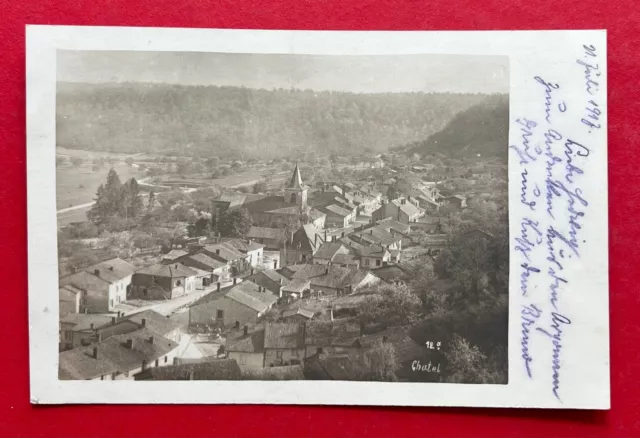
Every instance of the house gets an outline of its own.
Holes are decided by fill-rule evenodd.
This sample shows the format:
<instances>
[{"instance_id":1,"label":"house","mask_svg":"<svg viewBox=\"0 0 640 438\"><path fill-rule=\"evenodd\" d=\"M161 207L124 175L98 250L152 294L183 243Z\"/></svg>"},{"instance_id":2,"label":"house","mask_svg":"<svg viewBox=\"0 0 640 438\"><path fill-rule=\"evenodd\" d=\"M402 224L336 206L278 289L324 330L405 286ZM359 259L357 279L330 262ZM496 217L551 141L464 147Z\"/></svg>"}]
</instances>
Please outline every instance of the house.
<instances>
[{"instance_id":1,"label":"house","mask_svg":"<svg viewBox=\"0 0 640 438\"><path fill-rule=\"evenodd\" d=\"M281 266L284 266L299 263L307 263L312 261L313 255L321 245L325 242L324 237L317 228L310 224L304 224L293 233L290 239L287 240L280 253Z\"/></svg>"},{"instance_id":2,"label":"house","mask_svg":"<svg viewBox=\"0 0 640 438\"><path fill-rule=\"evenodd\" d=\"M279 297L281 296L281 290L283 285L288 283L290 281L276 270L263 270L265 271L260 271L251 275L245 279L265 288L269 291L275 295Z\"/></svg>"},{"instance_id":3,"label":"house","mask_svg":"<svg viewBox=\"0 0 640 438\"><path fill-rule=\"evenodd\" d=\"M218 258L214 258L208 255L204 252L190 254L182 257L178 259L179 263L191 269L196 270L197 275L200 279L202 287L206 287L211 284L218 281L223 282L229 281L231 279L229 266L226 261L223 261ZM208 273L205 277L197 271L204 271Z\"/></svg>"},{"instance_id":4,"label":"house","mask_svg":"<svg viewBox=\"0 0 640 438\"><path fill-rule=\"evenodd\" d=\"M314 317L314 312L310 310L304 309L300 307L284 311L283 310L282 317L283 321L289 323L305 323Z\"/></svg>"},{"instance_id":5,"label":"house","mask_svg":"<svg viewBox=\"0 0 640 438\"><path fill-rule=\"evenodd\" d=\"M309 293L311 286L310 281L305 279L291 279L282 286L281 293L281 302L288 303L292 301L305 296Z\"/></svg>"},{"instance_id":6,"label":"house","mask_svg":"<svg viewBox=\"0 0 640 438\"><path fill-rule=\"evenodd\" d=\"M254 369L259 369L264 367L264 352L265 330L261 329L249 333L245 325L245 331L242 337L234 340L226 345L225 350L229 359L234 359L238 364L242 370L249 368Z\"/></svg>"},{"instance_id":7,"label":"house","mask_svg":"<svg viewBox=\"0 0 640 438\"><path fill-rule=\"evenodd\" d=\"M389 263L391 259L391 255L390 251L386 248L382 246L376 245L365 247L360 250L359 253L361 260L361 266L364 268L374 268L384 266Z\"/></svg>"},{"instance_id":8,"label":"house","mask_svg":"<svg viewBox=\"0 0 640 438\"><path fill-rule=\"evenodd\" d=\"M270 322L265 325L264 350L264 366L269 367L280 366L299 365L303 363L305 350L304 339L304 334L305 328L304 324L294 323L274 323Z\"/></svg>"},{"instance_id":9,"label":"house","mask_svg":"<svg viewBox=\"0 0 640 438\"><path fill-rule=\"evenodd\" d=\"M113 316L109 323L96 327L95 332L99 340L105 340L113 336L129 333L144 328L152 332L176 343L179 343L181 339L181 326L173 320L151 309L118 318Z\"/></svg>"},{"instance_id":10,"label":"house","mask_svg":"<svg viewBox=\"0 0 640 438\"><path fill-rule=\"evenodd\" d=\"M112 311L120 303L127 300L131 285L135 267L127 262L118 258L114 258L93 265L73 274L64 277L59 280L59 287L71 286L82 291L79 306L79 312L100 313L106 313Z\"/></svg>"},{"instance_id":11,"label":"house","mask_svg":"<svg viewBox=\"0 0 640 438\"><path fill-rule=\"evenodd\" d=\"M65 316L61 316L59 321L60 345L60 350L66 350L83 346L87 346L97 341L97 336L95 329L111 322L113 318L109 315L99 314L72 313Z\"/></svg>"},{"instance_id":12,"label":"house","mask_svg":"<svg viewBox=\"0 0 640 438\"><path fill-rule=\"evenodd\" d=\"M349 210L338 204L329 204L329 205L317 207L317 210L326 215L326 221L325 226L334 227L346 227L355 221L356 216L353 211Z\"/></svg>"},{"instance_id":13,"label":"house","mask_svg":"<svg viewBox=\"0 0 640 438\"><path fill-rule=\"evenodd\" d=\"M263 253L265 245L255 242L251 240L246 240L233 238L223 240L223 242L229 244L239 251L245 255L246 261L251 267L255 267L262 264L263 258Z\"/></svg>"},{"instance_id":14,"label":"house","mask_svg":"<svg viewBox=\"0 0 640 438\"><path fill-rule=\"evenodd\" d=\"M389 227L387 231L384 226L375 225L365 229L363 228L359 231L354 232L347 236L351 240L356 242L365 247L367 246L374 245L382 246L390 250L395 249L400 250L402 247L403 239L407 240L408 236L402 233L396 232L393 228Z\"/></svg>"},{"instance_id":15,"label":"house","mask_svg":"<svg viewBox=\"0 0 640 438\"><path fill-rule=\"evenodd\" d=\"M457 195L450 196L445 198L445 202L447 206L447 207L456 209L457 210L461 210L467 207L466 198L466 197L462 195L456 194Z\"/></svg>"},{"instance_id":16,"label":"house","mask_svg":"<svg viewBox=\"0 0 640 438\"><path fill-rule=\"evenodd\" d=\"M180 259L181 258L188 255L189 254L187 251L179 249L175 249L171 250L162 256L161 263L165 264L169 264L174 263Z\"/></svg>"},{"instance_id":17,"label":"house","mask_svg":"<svg viewBox=\"0 0 640 438\"><path fill-rule=\"evenodd\" d=\"M256 324L259 318L272 308L277 301L279 297L270 292L265 288L250 281L244 281L226 289L223 295L218 295L212 300L197 303L189 308L189 325L203 325L228 327L233 326L238 327L248 324Z\"/></svg>"},{"instance_id":18,"label":"house","mask_svg":"<svg viewBox=\"0 0 640 438\"><path fill-rule=\"evenodd\" d=\"M354 254L338 254L333 258L332 263L334 265L339 266L347 268L353 268L357 269L360 268L360 257Z\"/></svg>"},{"instance_id":19,"label":"house","mask_svg":"<svg viewBox=\"0 0 640 438\"><path fill-rule=\"evenodd\" d=\"M282 244L283 240L283 235L282 230L275 228L262 227L252 226L247 234L247 238L259 243L265 245L265 250L279 250Z\"/></svg>"},{"instance_id":20,"label":"house","mask_svg":"<svg viewBox=\"0 0 640 438\"><path fill-rule=\"evenodd\" d=\"M431 214L437 214L441 205L434 199L423 195L420 195L415 198L418 202L418 206L423 209L426 213Z\"/></svg>"},{"instance_id":21,"label":"house","mask_svg":"<svg viewBox=\"0 0 640 438\"><path fill-rule=\"evenodd\" d=\"M340 242L326 242L321 244L313 255L312 262L316 264L331 264L336 255L341 254L349 254L350 252L346 246Z\"/></svg>"},{"instance_id":22,"label":"house","mask_svg":"<svg viewBox=\"0 0 640 438\"><path fill-rule=\"evenodd\" d=\"M220 359L211 361L189 364L173 365L160 368L149 368L137 375L135 380L235 380L242 380L242 372L237 362L233 359Z\"/></svg>"},{"instance_id":23,"label":"house","mask_svg":"<svg viewBox=\"0 0 640 438\"><path fill-rule=\"evenodd\" d=\"M326 295L340 295L352 293L359 289L376 284L380 279L371 274L366 270L329 265L303 264L305 265L294 265L288 266L282 269L281 273L285 276L291 279L303 279L308 280L313 291L320 292Z\"/></svg>"},{"instance_id":24,"label":"house","mask_svg":"<svg viewBox=\"0 0 640 438\"><path fill-rule=\"evenodd\" d=\"M231 277L239 277L244 273L248 272L251 267L247 255L237 249L228 242L218 242L203 245L197 248L193 248L195 254L202 253L227 265L227 270Z\"/></svg>"},{"instance_id":25,"label":"house","mask_svg":"<svg viewBox=\"0 0 640 438\"><path fill-rule=\"evenodd\" d=\"M178 263L170 265L156 264L145 267L137 271L133 276L131 291L131 297L148 300L152 300L173 299L196 291L196 281L197 273L188 267Z\"/></svg>"},{"instance_id":26,"label":"house","mask_svg":"<svg viewBox=\"0 0 640 438\"><path fill-rule=\"evenodd\" d=\"M395 219L400 222L407 223L415 222L424 215L424 210L414 205L405 198L400 198L389 202L383 203L383 205L372 213L372 220L377 221L390 217Z\"/></svg>"},{"instance_id":27,"label":"house","mask_svg":"<svg viewBox=\"0 0 640 438\"><path fill-rule=\"evenodd\" d=\"M83 291L76 287L71 284L69 284L59 288L59 316L63 317L69 314L76 314L80 313L80 303Z\"/></svg>"},{"instance_id":28,"label":"house","mask_svg":"<svg viewBox=\"0 0 640 438\"><path fill-rule=\"evenodd\" d=\"M77 348L59 353L59 380L132 380L136 374L149 368L156 368L171 365L177 353L178 344L144 328L134 332L114 336L86 347Z\"/></svg>"},{"instance_id":29,"label":"house","mask_svg":"<svg viewBox=\"0 0 640 438\"><path fill-rule=\"evenodd\" d=\"M347 355L350 359L356 363L363 363L365 351L361 338L361 333L359 325L347 320L322 321L310 320L305 327L305 336L304 340L305 350L305 358L323 354L332 355Z\"/></svg>"}]
</instances>

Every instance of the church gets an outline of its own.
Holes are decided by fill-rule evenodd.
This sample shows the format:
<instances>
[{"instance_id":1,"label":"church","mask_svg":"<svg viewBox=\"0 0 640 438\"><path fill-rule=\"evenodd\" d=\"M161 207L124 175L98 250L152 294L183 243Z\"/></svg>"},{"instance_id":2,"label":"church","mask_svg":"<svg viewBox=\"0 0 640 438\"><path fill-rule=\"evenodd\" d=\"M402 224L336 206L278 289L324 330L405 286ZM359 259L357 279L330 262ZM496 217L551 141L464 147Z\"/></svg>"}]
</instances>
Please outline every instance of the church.
<instances>
[{"instance_id":1,"label":"church","mask_svg":"<svg viewBox=\"0 0 640 438\"><path fill-rule=\"evenodd\" d=\"M216 217L229 209L244 208L249 212L254 226L276 228L281 228L287 225L296 226L299 222L311 224L318 229L325 228L326 214L308 206L308 193L309 187L304 184L297 162L291 177L285 185L283 195L262 195L234 193L221 195L212 201L212 216Z\"/></svg>"}]
</instances>

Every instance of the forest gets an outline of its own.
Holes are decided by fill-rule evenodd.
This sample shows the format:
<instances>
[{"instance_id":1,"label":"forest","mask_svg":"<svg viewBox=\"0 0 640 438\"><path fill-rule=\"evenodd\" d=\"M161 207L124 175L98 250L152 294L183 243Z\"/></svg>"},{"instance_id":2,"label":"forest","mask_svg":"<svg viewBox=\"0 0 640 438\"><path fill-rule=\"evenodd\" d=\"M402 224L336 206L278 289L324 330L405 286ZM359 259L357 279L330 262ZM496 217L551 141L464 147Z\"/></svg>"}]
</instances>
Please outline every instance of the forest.
<instances>
[{"instance_id":1,"label":"forest","mask_svg":"<svg viewBox=\"0 0 640 438\"><path fill-rule=\"evenodd\" d=\"M235 159L287 157L306 151L338 152L343 155L386 152L390 148L426 140L441 130L458 114L473 107L481 111L488 94L405 93L358 94L342 92L284 89L271 90L228 87L130 83L114 84L83 84L57 83L57 145L65 148L130 153L142 152L187 155L205 158L215 156L225 159Z\"/></svg>"},{"instance_id":2,"label":"forest","mask_svg":"<svg viewBox=\"0 0 640 438\"><path fill-rule=\"evenodd\" d=\"M432 135L425 140L411 143L398 149L408 153L416 153L420 154L437 153L454 157L468 157L480 155L484 157L501 157L506 163L509 131L509 97L505 95L493 95L479 103L468 108L453 117L442 130Z\"/></svg>"}]
</instances>

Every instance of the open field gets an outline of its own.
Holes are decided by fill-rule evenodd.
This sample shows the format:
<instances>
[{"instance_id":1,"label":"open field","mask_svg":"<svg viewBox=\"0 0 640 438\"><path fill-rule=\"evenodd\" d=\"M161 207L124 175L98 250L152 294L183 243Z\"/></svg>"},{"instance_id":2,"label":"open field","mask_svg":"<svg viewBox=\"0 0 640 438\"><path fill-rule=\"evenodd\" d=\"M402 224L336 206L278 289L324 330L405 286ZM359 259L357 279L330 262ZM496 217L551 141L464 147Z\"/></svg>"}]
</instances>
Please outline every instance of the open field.
<instances>
[{"instance_id":1,"label":"open field","mask_svg":"<svg viewBox=\"0 0 640 438\"><path fill-rule=\"evenodd\" d=\"M57 210L83 204L92 202L98 187L101 183L105 182L110 166L106 165L96 172L92 171L92 164L84 164L80 167L76 168L69 164L57 168L56 177L56 191L57 197L56 202ZM143 172L129 166L122 162L117 162L112 165L123 182L131 177L142 178Z\"/></svg>"}]
</instances>

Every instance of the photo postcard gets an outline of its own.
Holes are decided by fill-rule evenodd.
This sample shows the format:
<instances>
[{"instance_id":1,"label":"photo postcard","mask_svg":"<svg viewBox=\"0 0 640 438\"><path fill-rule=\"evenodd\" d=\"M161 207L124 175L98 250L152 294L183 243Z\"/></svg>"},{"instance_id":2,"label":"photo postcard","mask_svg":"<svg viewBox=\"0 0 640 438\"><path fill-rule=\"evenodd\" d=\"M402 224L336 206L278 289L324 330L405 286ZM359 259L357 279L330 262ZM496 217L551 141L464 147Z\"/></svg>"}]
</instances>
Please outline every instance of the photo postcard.
<instances>
[{"instance_id":1,"label":"photo postcard","mask_svg":"<svg viewBox=\"0 0 640 438\"><path fill-rule=\"evenodd\" d=\"M334 32L27 26L28 212L31 399L34 404L99 403L239 403L520 407L609 409L606 39L605 31L465 32Z\"/></svg>"}]
</instances>

